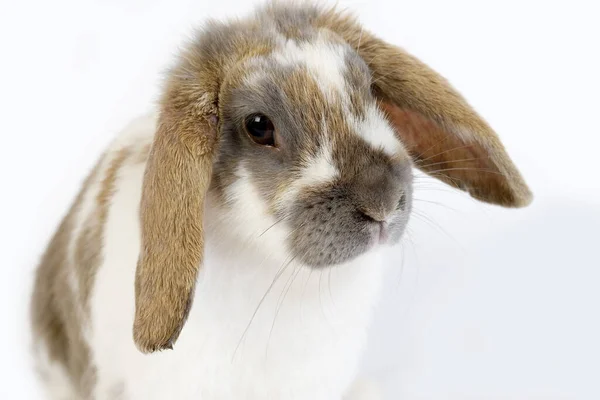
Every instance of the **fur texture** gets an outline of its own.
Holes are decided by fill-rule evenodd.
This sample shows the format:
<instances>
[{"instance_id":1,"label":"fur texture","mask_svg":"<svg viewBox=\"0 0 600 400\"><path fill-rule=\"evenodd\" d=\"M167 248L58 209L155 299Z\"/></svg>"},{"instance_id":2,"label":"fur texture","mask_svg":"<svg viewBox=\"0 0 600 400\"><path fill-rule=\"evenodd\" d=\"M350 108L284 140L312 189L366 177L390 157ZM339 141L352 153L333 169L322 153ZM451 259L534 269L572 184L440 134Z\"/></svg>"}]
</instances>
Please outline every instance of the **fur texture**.
<instances>
[{"instance_id":1,"label":"fur texture","mask_svg":"<svg viewBox=\"0 0 600 400\"><path fill-rule=\"evenodd\" d=\"M382 274L381 246L398 243L411 213L413 165L482 200L506 206L523 206L531 200L529 190L490 127L443 78L410 55L364 31L354 19L331 8L269 4L248 19L226 23L209 22L178 59L165 84L158 115L139 118L123 131L94 168L47 250L39 267L32 304L32 317L41 374L55 398L102 399L249 399L374 400L376 391L364 384L354 383L372 307L377 303ZM266 114L275 128L273 147L257 145L245 125L249 115Z\"/></svg>"}]
</instances>

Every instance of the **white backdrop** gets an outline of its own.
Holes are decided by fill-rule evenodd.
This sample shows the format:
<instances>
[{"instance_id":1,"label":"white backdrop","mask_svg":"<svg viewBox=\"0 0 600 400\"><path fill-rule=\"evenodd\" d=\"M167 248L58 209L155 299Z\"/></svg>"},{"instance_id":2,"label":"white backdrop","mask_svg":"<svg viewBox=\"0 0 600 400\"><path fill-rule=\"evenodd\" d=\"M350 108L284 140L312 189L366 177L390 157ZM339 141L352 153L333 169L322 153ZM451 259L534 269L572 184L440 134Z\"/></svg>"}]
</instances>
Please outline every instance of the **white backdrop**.
<instances>
[{"instance_id":1,"label":"white backdrop","mask_svg":"<svg viewBox=\"0 0 600 400\"><path fill-rule=\"evenodd\" d=\"M418 214L411 220L409 236L401 247L390 253L391 272L384 302L378 311L364 363L366 372L382 381L391 399L600 399L600 255L600 181L598 177L600 65L598 12L594 1L445 1L366 0L338 2L356 11L367 28L419 56L449 79L500 134L508 150L534 191L535 201L527 210L507 210L481 204L433 180L416 188ZM0 90L1 258L0 399L39 399L27 354L27 304L32 271L44 245L75 194L78 185L107 142L131 118L146 110L155 99L157 79L185 34L208 16L238 15L252 6L242 0L95 0L1 1L0 6Z\"/></svg>"}]
</instances>

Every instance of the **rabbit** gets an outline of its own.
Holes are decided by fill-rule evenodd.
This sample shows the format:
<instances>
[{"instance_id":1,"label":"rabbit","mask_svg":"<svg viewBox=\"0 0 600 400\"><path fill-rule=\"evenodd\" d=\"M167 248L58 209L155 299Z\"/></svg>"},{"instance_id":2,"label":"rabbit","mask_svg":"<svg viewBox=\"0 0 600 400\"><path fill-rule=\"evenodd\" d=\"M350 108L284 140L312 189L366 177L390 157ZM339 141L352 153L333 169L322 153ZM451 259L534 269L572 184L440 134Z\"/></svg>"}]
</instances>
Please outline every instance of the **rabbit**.
<instances>
[{"instance_id":1,"label":"rabbit","mask_svg":"<svg viewBox=\"0 0 600 400\"><path fill-rule=\"evenodd\" d=\"M411 215L413 170L419 169L481 201L506 207L524 207L532 200L531 192L494 131L444 78L410 54L363 29L354 14L333 7L275 3L264 4L242 19L221 22L209 21L183 49L168 72L156 110L133 120L113 141L90 173L46 250L37 271L32 298L32 330L37 369L50 399L190 399L373 400L381 397L375 384L359 377L359 365L373 308L379 301L384 271L384 250L399 243Z\"/></svg>"}]
</instances>

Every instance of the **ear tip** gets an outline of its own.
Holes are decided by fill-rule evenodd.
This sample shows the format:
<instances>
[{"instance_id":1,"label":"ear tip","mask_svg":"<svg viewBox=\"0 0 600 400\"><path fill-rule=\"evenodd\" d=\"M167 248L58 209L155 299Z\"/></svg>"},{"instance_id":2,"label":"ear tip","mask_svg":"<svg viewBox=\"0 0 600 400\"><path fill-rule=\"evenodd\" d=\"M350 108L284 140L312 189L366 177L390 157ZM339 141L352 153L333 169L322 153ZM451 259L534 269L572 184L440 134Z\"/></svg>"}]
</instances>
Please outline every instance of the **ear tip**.
<instances>
[{"instance_id":1,"label":"ear tip","mask_svg":"<svg viewBox=\"0 0 600 400\"><path fill-rule=\"evenodd\" d=\"M533 194L531 190L527 184L521 176L519 176L518 179L513 179L512 184L512 201L510 207L517 208L523 208L528 206L532 203L533 199Z\"/></svg>"},{"instance_id":2,"label":"ear tip","mask_svg":"<svg viewBox=\"0 0 600 400\"><path fill-rule=\"evenodd\" d=\"M480 188L470 187L466 189L471 196L476 199L483 202L507 208L523 208L529 206L532 202L534 197L530 189L524 182L520 181L520 182L510 184L509 186L496 186L494 190L481 190Z\"/></svg>"},{"instance_id":3,"label":"ear tip","mask_svg":"<svg viewBox=\"0 0 600 400\"><path fill-rule=\"evenodd\" d=\"M162 325L156 323L152 323L147 320L143 320L138 316L136 316L133 328L133 337L134 343L140 352L147 354L165 350L172 350L174 344L178 337L181 330L181 324Z\"/></svg>"},{"instance_id":4,"label":"ear tip","mask_svg":"<svg viewBox=\"0 0 600 400\"><path fill-rule=\"evenodd\" d=\"M521 208L529 206L532 202L534 197L533 194L530 189L526 186L525 186L524 190L519 197L516 207Z\"/></svg>"},{"instance_id":5,"label":"ear tip","mask_svg":"<svg viewBox=\"0 0 600 400\"><path fill-rule=\"evenodd\" d=\"M172 350L174 340L171 338L167 340L163 340L146 334L140 333L140 330L134 329L134 341L135 345L139 351L145 354L149 354L165 350Z\"/></svg>"},{"instance_id":6,"label":"ear tip","mask_svg":"<svg viewBox=\"0 0 600 400\"><path fill-rule=\"evenodd\" d=\"M512 208L523 208L529 206L532 202L534 197L532 192L528 186L523 182L512 188L510 195L507 197L506 201L500 202L499 204L505 207Z\"/></svg>"}]
</instances>

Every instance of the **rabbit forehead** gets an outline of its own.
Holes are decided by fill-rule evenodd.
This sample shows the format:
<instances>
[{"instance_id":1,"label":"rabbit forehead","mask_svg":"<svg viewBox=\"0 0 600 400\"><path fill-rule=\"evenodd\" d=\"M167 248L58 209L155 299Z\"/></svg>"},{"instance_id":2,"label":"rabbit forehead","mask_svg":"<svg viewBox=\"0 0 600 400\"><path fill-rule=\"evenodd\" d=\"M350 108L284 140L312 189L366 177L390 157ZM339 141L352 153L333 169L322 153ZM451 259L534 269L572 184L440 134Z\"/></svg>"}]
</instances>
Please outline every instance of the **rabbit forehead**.
<instances>
[{"instance_id":1,"label":"rabbit forehead","mask_svg":"<svg viewBox=\"0 0 600 400\"><path fill-rule=\"evenodd\" d=\"M320 88L324 94L330 94L333 90L342 93L347 92L347 79L346 74L348 61L345 55L350 53L350 48L343 43L336 40L331 35L321 32L308 40L280 39L279 44L271 56L278 65L290 67L305 67L309 74L316 79Z\"/></svg>"},{"instance_id":2,"label":"rabbit forehead","mask_svg":"<svg viewBox=\"0 0 600 400\"><path fill-rule=\"evenodd\" d=\"M245 82L249 84L258 83L266 77L275 75L282 70L288 71L301 70L315 81L319 92L330 100L339 101L348 108L353 107L353 111L359 111L364 100L359 95L370 97L370 90L371 72L362 58L345 42L338 36L326 29L319 29L299 38L290 38L277 33L272 41L271 51L261 54L257 51L252 52L257 56L246 59L243 63L247 69L243 73ZM277 79L286 79L278 75Z\"/></svg>"}]
</instances>

